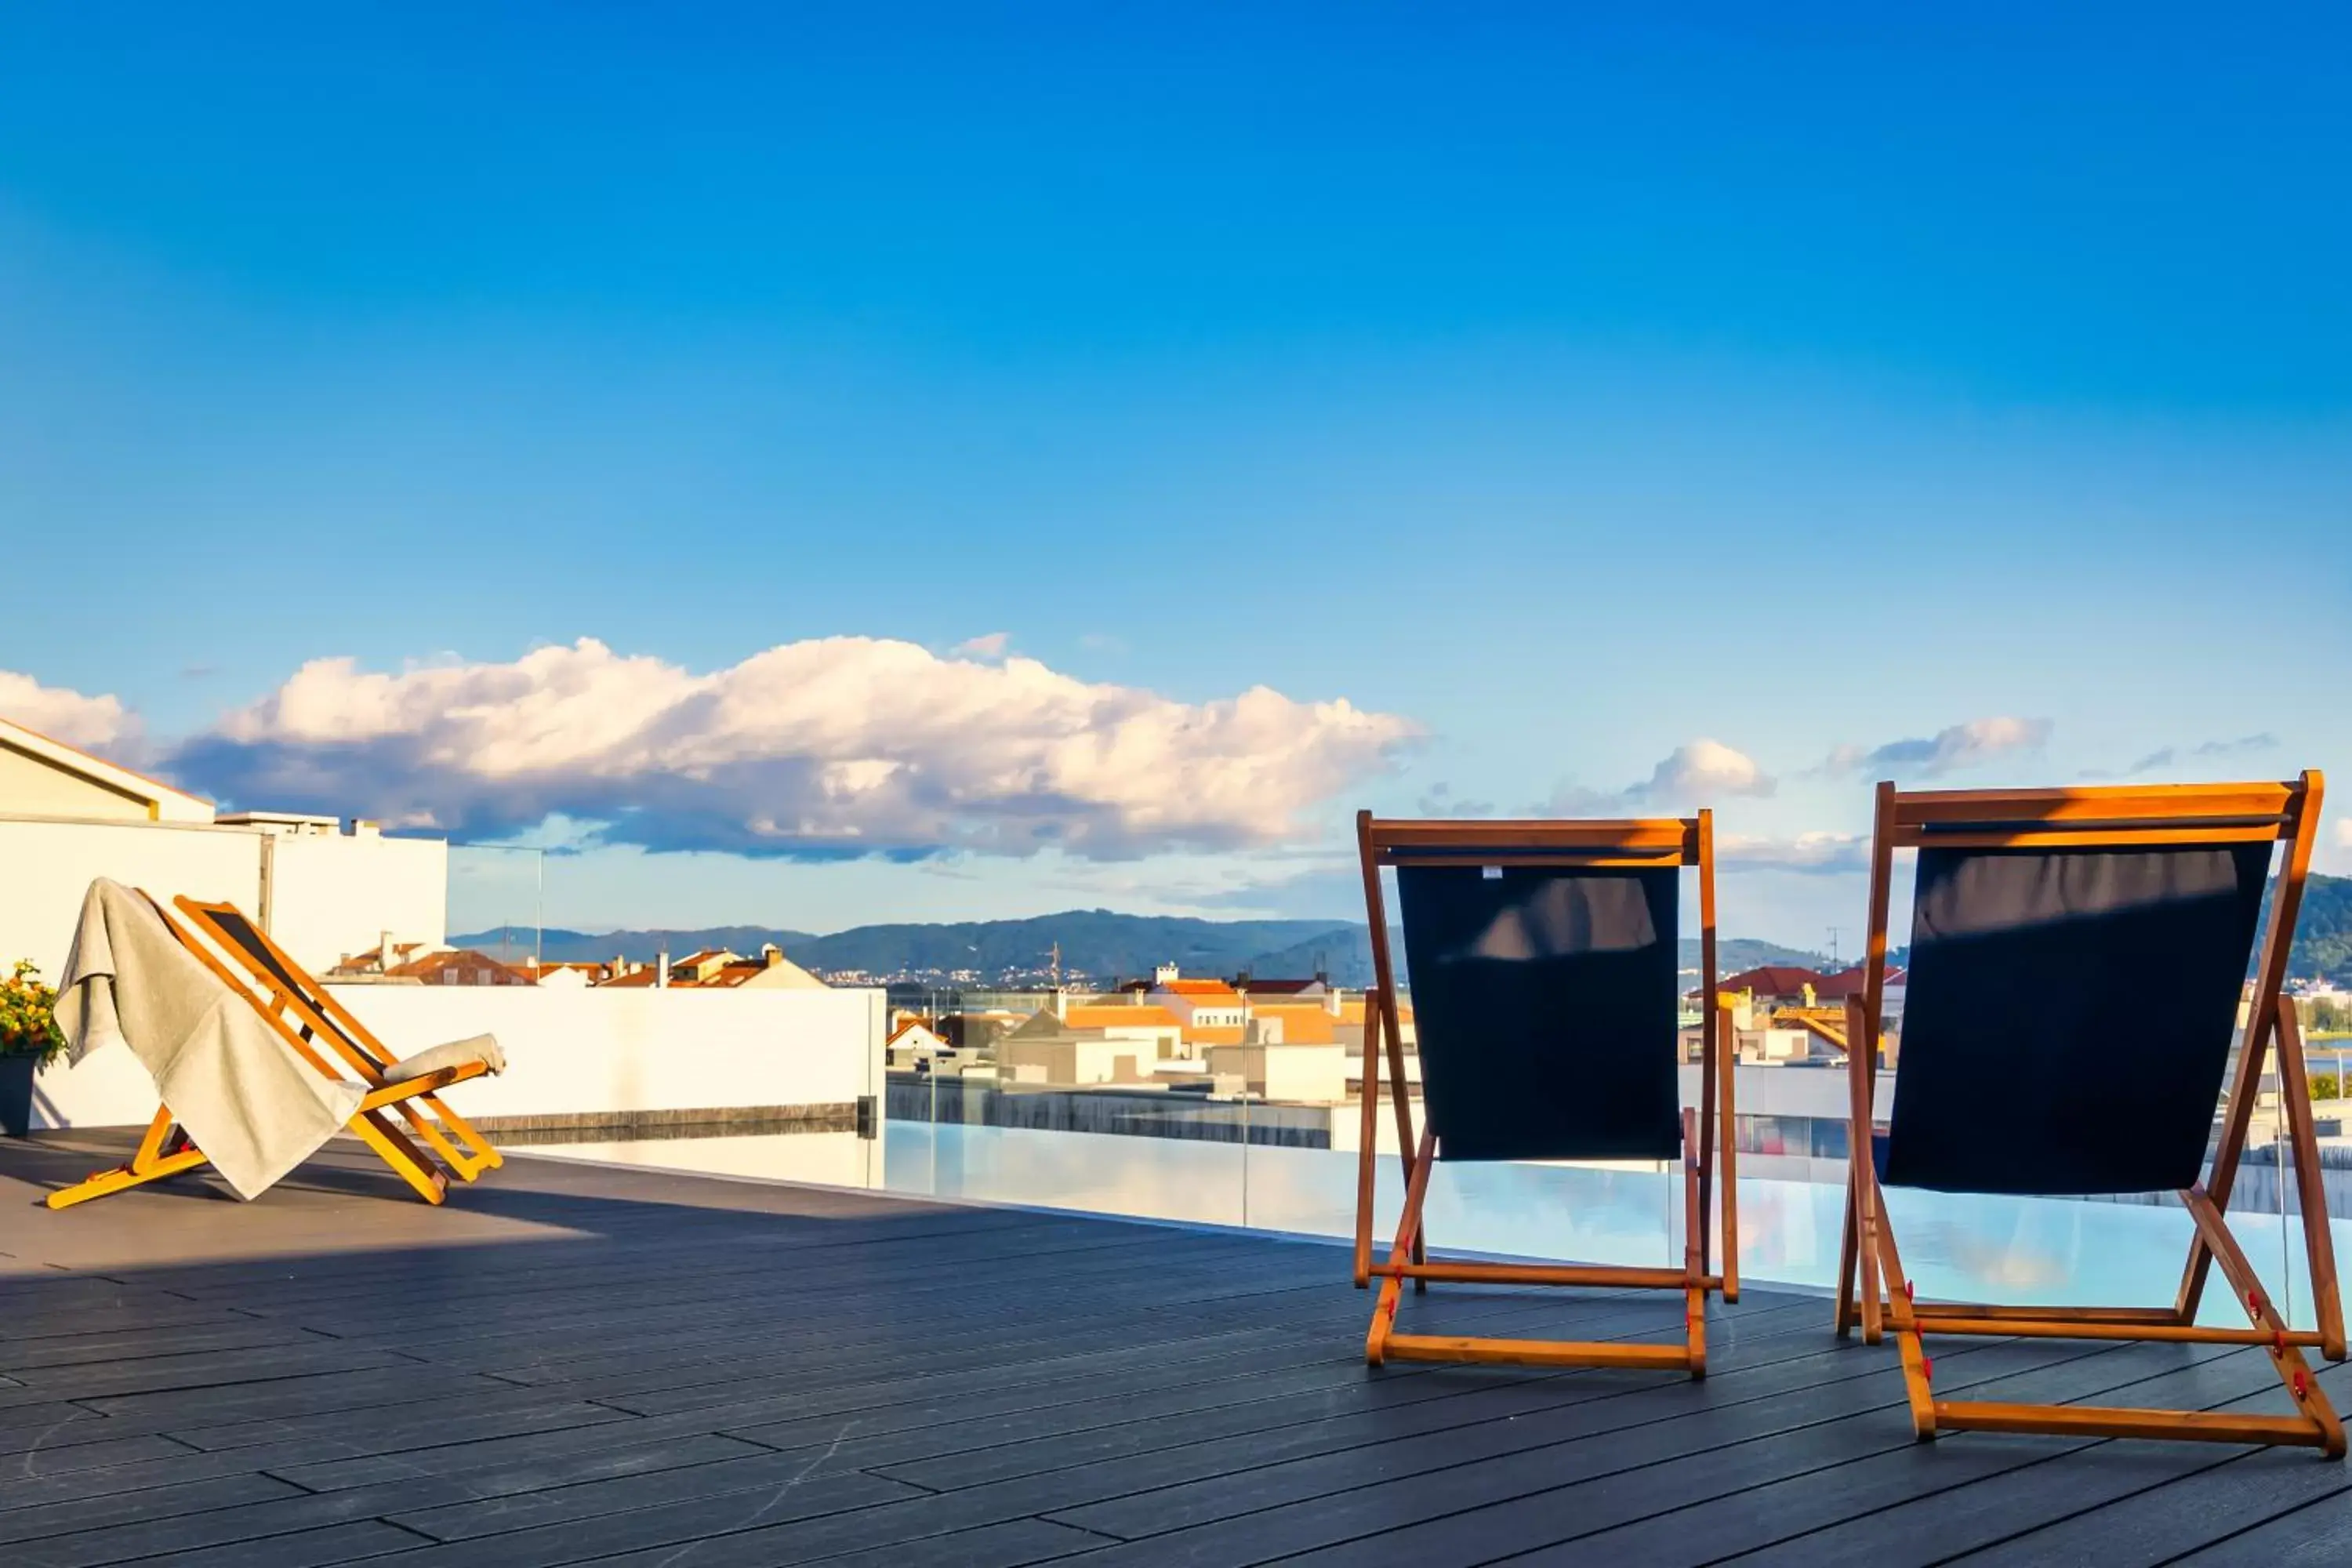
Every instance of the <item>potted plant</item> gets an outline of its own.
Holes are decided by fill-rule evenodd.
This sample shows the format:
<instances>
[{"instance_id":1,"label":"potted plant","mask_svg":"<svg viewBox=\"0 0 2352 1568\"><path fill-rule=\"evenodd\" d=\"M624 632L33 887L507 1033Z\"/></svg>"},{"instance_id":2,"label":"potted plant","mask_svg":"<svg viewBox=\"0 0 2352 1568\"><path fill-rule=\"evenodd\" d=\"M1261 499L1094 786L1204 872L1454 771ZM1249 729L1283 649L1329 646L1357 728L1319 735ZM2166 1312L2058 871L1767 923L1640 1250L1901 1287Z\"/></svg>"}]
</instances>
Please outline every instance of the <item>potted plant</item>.
<instances>
[{"instance_id":1,"label":"potted plant","mask_svg":"<svg viewBox=\"0 0 2352 1568\"><path fill-rule=\"evenodd\" d=\"M0 1135L23 1136L29 1131L34 1074L65 1048L65 1039L54 1018L56 990L37 979L37 966L29 960L19 960L9 976L0 980Z\"/></svg>"}]
</instances>

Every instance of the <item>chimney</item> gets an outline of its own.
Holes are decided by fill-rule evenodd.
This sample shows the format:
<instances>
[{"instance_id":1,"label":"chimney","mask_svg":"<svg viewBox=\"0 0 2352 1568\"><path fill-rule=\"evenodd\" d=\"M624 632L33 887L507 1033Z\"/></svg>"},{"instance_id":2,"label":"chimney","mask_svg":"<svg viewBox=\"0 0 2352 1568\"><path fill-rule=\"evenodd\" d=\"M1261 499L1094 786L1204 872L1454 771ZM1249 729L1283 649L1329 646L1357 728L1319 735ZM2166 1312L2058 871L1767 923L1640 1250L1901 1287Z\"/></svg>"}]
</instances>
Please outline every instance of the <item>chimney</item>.
<instances>
[{"instance_id":1,"label":"chimney","mask_svg":"<svg viewBox=\"0 0 2352 1568\"><path fill-rule=\"evenodd\" d=\"M784 954L779 946L772 942L763 945L761 951L764 968L771 969L777 967L783 962Z\"/></svg>"},{"instance_id":2,"label":"chimney","mask_svg":"<svg viewBox=\"0 0 2352 1568\"><path fill-rule=\"evenodd\" d=\"M656 988L668 988L670 982L670 956L665 949L657 953L655 984Z\"/></svg>"},{"instance_id":3,"label":"chimney","mask_svg":"<svg viewBox=\"0 0 2352 1568\"><path fill-rule=\"evenodd\" d=\"M1056 986L1052 993L1052 1010L1057 1020L1066 1019L1067 1008L1068 992L1066 987Z\"/></svg>"},{"instance_id":4,"label":"chimney","mask_svg":"<svg viewBox=\"0 0 2352 1568\"><path fill-rule=\"evenodd\" d=\"M394 934L390 930L380 931L380 943L378 952L378 973L387 973L398 963L394 952Z\"/></svg>"}]
</instances>

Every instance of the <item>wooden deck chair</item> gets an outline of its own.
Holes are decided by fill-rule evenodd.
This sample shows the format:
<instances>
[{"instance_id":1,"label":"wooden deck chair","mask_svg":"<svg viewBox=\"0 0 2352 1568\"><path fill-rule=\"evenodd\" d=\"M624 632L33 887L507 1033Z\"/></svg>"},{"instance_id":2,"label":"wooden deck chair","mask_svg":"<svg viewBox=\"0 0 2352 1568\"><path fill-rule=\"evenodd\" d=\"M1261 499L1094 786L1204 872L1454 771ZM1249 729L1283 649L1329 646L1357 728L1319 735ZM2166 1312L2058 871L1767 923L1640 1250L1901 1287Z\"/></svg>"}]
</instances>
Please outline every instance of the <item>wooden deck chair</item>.
<instances>
[{"instance_id":1,"label":"wooden deck chair","mask_svg":"<svg viewBox=\"0 0 2352 1568\"><path fill-rule=\"evenodd\" d=\"M376 1089L384 1087L399 1060L367 1027L233 904L198 902L183 896L174 899L174 906L241 968L267 997L266 1009L291 1025L305 1042L324 1041L357 1077ZM391 1104L455 1176L467 1182L503 1163L502 1157L488 1141L432 1092L426 1090ZM480 1076L486 1068L478 1067L466 1077Z\"/></svg>"},{"instance_id":2,"label":"wooden deck chair","mask_svg":"<svg viewBox=\"0 0 2352 1568\"><path fill-rule=\"evenodd\" d=\"M2323 779L2315 771L2285 784L1963 792L1877 792L1864 993L1849 1004L1852 1160L1835 1324L1875 1343L1888 1326L1897 1338L1914 1426L1922 1441L1947 1428L2313 1446L2340 1459L2345 1430L2303 1359L2309 1347L2340 1362L2347 1349L2300 1036L2281 992L2319 816ZM2170 1306L2071 1308L1917 1302L1882 1200L1885 1185L1969 1193L2053 1195L2178 1191L2195 1226L2183 1279ZM2284 1416L1937 1400L1923 1334L2069 1338L2256 1345L2268 1352L2297 1413ZM2225 1213L2274 1037L2318 1327L2291 1330L2228 1227ZM1885 1002L1890 886L1895 848L1918 851L1911 948L1893 1105L1883 1134L1874 1121L1873 1090ZM2246 1329L2198 1324L2200 1292L2216 1262L2251 1321ZM2204 1169L2249 970L2255 977L2209 1173ZM2251 964L2275 847L2284 845L2259 962Z\"/></svg>"},{"instance_id":3,"label":"wooden deck chair","mask_svg":"<svg viewBox=\"0 0 2352 1568\"><path fill-rule=\"evenodd\" d=\"M1738 1300L1737 1205L1730 1037L1717 1005L1713 819L1706 811L1688 819L1604 821L1357 821L1376 978L1366 1013L1355 1267L1358 1287L1380 1278L1366 1358L1623 1367L1706 1373L1707 1293ZM1594 1159L1680 1161L1686 1226L1682 1267L1555 1266L1430 1259L1423 1215L1433 1163L1438 1161ZM1665 1344L1436 1337L1395 1331L1402 1285L1408 1279L1420 1293L1431 1281L1663 1289L1685 1293L1684 1342ZM1702 1089L1696 1112L1680 1106L1677 906L1683 867L1697 868L1702 938ZM1377 1264L1370 1246L1382 1071L1390 1084L1407 1194L1394 1244ZM1381 873L1395 869L1426 1111L1416 1133ZM1724 1265L1713 1271L1712 1189L1719 1173Z\"/></svg>"},{"instance_id":4,"label":"wooden deck chair","mask_svg":"<svg viewBox=\"0 0 2352 1568\"><path fill-rule=\"evenodd\" d=\"M217 954L142 891L169 931L223 983L257 1010L294 1052L322 1075L341 1081L344 1076L316 1047L322 1039L367 1088L346 1128L369 1146L426 1203L443 1203L448 1178L384 1113L395 1110L454 1173L468 1182L503 1159L477 1131L437 1100L437 1091L488 1072L488 1064L478 1059L444 1059L447 1047L397 1062L375 1037L234 906L175 899L174 904L253 976L253 984L241 979ZM194 1169L207 1161L174 1120L169 1105L160 1108L130 1162L47 1195L47 1207L59 1209ZM467 1145L463 1153L449 1141L453 1136ZM420 1106L442 1124L427 1121Z\"/></svg>"}]
</instances>

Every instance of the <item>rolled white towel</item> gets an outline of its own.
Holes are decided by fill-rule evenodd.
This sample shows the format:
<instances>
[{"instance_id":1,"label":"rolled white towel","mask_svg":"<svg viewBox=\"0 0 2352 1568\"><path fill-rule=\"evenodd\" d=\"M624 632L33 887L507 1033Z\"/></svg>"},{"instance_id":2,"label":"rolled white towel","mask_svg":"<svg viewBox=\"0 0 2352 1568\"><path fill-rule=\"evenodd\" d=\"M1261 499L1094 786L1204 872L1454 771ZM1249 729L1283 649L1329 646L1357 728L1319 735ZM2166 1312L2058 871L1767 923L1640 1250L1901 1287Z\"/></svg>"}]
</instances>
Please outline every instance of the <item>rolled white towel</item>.
<instances>
[{"instance_id":1,"label":"rolled white towel","mask_svg":"<svg viewBox=\"0 0 2352 1568\"><path fill-rule=\"evenodd\" d=\"M442 1044L411 1055L383 1069L387 1081L402 1081L446 1068L482 1064L490 1075L501 1074L506 1065L504 1055L494 1036L486 1034Z\"/></svg>"}]
</instances>

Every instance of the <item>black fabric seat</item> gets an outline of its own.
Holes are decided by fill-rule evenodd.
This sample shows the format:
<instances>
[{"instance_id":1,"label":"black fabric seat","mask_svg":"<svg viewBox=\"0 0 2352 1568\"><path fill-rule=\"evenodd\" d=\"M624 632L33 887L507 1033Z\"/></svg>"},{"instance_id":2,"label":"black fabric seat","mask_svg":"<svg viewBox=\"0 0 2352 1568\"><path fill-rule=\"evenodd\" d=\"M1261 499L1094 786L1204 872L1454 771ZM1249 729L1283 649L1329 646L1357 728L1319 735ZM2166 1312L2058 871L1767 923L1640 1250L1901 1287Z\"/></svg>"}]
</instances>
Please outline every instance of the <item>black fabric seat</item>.
<instances>
[{"instance_id":1,"label":"black fabric seat","mask_svg":"<svg viewBox=\"0 0 2352 1568\"><path fill-rule=\"evenodd\" d=\"M1677 1059L1678 867L1567 869L1465 866L1400 866L1397 878L1426 1111L1441 1160L1675 1159L1683 1150Z\"/></svg>"},{"instance_id":2,"label":"black fabric seat","mask_svg":"<svg viewBox=\"0 0 2352 1568\"><path fill-rule=\"evenodd\" d=\"M1920 848L1909 972L1883 1176L1888 1184L1977 1193L2059 1195L2180 1190L2200 1180L2257 931L2272 847L2265 843L2121 849Z\"/></svg>"}]
</instances>

